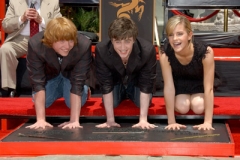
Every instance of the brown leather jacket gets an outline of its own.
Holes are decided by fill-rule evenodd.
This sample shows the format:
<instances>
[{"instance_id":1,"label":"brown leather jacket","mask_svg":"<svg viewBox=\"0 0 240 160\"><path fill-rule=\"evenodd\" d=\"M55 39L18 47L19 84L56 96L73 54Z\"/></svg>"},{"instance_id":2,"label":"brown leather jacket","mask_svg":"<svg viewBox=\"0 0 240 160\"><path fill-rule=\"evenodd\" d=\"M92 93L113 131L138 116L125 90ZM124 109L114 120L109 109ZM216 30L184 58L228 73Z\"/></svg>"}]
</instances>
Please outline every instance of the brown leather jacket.
<instances>
[{"instance_id":1,"label":"brown leather jacket","mask_svg":"<svg viewBox=\"0 0 240 160\"><path fill-rule=\"evenodd\" d=\"M81 95L83 86L86 82L89 77L89 73L90 67L92 61L91 46L91 41L81 34L78 34L78 42L72 49L66 57L63 57L61 65L59 62L57 55L54 49L48 47L41 42L41 40L43 37L43 32L41 32L32 37L29 41L27 59L27 68L29 72L30 79L33 91L37 92L41 90L45 90L45 86L47 81L59 75L61 71L63 76L69 79L72 85L71 92L78 95Z\"/></svg>"},{"instance_id":2,"label":"brown leather jacket","mask_svg":"<svg viewBox=\"0 0 240 160\"><path fill-rule=\"evenodd\" d=\"M116 53L110 40L106 40L101 42L96 45L95 56L95 62L96 76L101 88L103 94L107 94L113 90L114 85L121 83L123 83L123 81L127 81L127 83L133 82L137 87L139 87L141 92L148 93L152 93L155 85L156 75L156 63L157 65L155 47L149 42L141 38L137 38L133 46L132 52L130 55L126 70L119 55Z\"/></svg>"}]
</instances>

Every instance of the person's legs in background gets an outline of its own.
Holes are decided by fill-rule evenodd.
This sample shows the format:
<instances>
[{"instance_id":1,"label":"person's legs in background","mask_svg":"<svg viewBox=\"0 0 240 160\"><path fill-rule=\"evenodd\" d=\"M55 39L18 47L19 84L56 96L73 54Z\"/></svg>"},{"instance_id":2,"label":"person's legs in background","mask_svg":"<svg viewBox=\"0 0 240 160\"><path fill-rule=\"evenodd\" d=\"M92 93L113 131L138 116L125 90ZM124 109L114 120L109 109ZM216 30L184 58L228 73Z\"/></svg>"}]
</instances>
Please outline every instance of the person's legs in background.
<instances>
[{"instance_id":1,"label":"person's legs in background","mask_svg":"<svg viewBox=\"0 0 240 160\"><path fill-rule=\"evenodd\" d=\"M0 59L1 79L1 88L9 91L9 96L12 97L16 96L16 85L17 81L16 76L16 71L18 64L18 60L16 59L26 54L27 52L28 41L28 37L22 36L20 35L13 40L15 41L7 42L3 43L3 44L0 49Z\"/></svg>"}]
</instances>

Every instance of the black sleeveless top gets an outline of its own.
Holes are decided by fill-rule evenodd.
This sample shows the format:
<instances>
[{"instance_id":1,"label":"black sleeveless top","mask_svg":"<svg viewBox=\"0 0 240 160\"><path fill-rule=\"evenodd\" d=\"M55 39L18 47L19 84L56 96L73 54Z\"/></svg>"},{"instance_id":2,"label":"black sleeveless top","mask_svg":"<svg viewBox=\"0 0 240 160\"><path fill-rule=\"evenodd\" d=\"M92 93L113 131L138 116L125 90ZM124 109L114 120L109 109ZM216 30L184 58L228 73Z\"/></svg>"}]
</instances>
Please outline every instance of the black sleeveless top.
<instances>
[{"instance_id":1,"label":"black sleeveless top","mask_svg":"<svg viewBox=\"0 0 240 160\"><path fill-rule=\"evenodd\" d=\"M194 47L194 54L191 61L186 65L182 65L178 60L175 55L174 51L171 47L169 43L166 48L165 52L168 57L171 66L175 89L175 95L182 94L187 94L204 93L203 78L203 68L202 59L204 59L207 52L207 46L204 44L199 42L195 42L193 43Z\"/></svg>"}]
</instances>

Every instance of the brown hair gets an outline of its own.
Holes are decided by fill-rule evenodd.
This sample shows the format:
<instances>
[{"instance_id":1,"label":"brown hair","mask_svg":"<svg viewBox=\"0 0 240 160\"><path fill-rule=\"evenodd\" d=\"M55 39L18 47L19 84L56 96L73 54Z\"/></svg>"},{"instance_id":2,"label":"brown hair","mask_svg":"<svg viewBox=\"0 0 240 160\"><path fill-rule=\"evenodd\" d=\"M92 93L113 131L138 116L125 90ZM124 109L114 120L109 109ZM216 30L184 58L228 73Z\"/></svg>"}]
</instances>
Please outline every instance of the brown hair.
<instances>
[{"instance_id":1,"label":"brown hair","mask_svg":"<svg viewBox=\"0 0 240 160\"><path fill-rule=\"evenodd\" d=\"M138 34L138 30L136 25L133 20L130 19L125 17L121 17L114 20L110 25L108 31L108 35L111 40L114 38L114 39L118 40L122 40L128 38L133 37L134 40L136 40Z\"/></svg>"},{"instance_id":2,"label":"brown hair","mask_svg":"<svg viewBox=\"0 0 240 160\"><path fill-rule=\"evenodd\" d=\"M70 20L64 17L57 17L59 18L55 18L49 21L44 32L44 37L42 40L43 43L51 48L53 43L62 40L73 40L75 45L77 42L77 29L73 22Z\"/></svg>"}]
</instances>

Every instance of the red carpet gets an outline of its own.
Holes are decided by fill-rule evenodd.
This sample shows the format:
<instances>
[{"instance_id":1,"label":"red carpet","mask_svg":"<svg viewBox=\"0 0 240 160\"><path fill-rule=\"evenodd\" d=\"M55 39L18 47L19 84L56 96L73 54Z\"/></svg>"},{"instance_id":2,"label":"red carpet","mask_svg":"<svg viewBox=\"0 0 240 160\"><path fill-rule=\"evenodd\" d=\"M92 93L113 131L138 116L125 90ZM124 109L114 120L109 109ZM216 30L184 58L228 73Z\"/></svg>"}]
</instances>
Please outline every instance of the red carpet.
<instances>
[{"instance_id":1,"label":"red carpet","mask_svg":"<svg viewBox=\"0 0 240 160\"><path fill-rule=\"evenodd\" d=\"M7 115L30 116L35 116L35 112L33 103L31 98L0 98L0 115ZM215 97L214 102L214 115L228 115L234 116L240 115L240 107L239 105L240 97ZM81 112L81 116L105 116L105 111L102 103L102 99L98 97L91 97L87 102L82 108ZM116 116L138 116L140 112L139 108L134 105L130 100L124 100L114 111ZM63 99L59 99L51 106L46 110L46 116L69 116L70 110L65 104ZM149 116L156 115L166 115L164 100L162 97L154 97L152 100L152 104L149 109ZM187 114L191 115L193 114L191 111Z\"/></svg>"}]
</instances>

